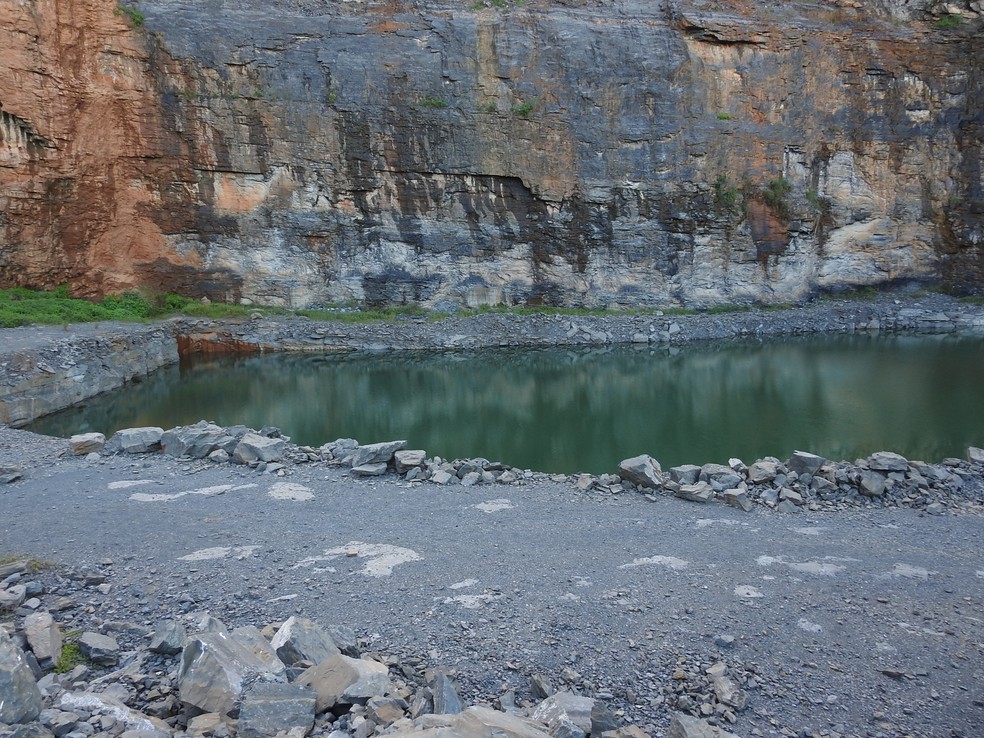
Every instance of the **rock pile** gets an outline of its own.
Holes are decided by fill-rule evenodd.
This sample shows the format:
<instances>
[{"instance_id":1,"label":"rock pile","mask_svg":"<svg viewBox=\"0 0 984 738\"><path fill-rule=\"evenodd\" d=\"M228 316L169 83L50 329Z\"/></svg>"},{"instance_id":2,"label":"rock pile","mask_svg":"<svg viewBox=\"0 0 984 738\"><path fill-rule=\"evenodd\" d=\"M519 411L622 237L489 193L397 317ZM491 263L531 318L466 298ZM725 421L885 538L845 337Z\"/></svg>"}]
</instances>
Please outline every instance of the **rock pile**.
<instances>
[{"instance_id":1,"label":"rock pile","mask_svg":"<svg viewBox=\"0 0 984 738\"><path fill-rule=\"evenodd\" d=\"M447 670L418 668L421 661L363 652L351 629L339 626L326 628L296 615L281 623L230 628L208 613L189 614L182 620L164 620L152 628L129 622L103 622L93 631L91 619L71 613L78 605L32 576L28 562L18 561L0 566L0 612L13 613L14 621L0 625L0 736L11 738L302 738L307 735L356 738L387 735L396 738L493 738L648 738L635 726L621 726L604 701L568 691L554 692L547 679L537 676L530 687L539 700L518 706L510 694L493 704L463 705ZM679 709L668 734L681 738L732 735L714 724L735 722L734 712L745 707L745 671L734 682L726 665L717 663L695 675L679 664L664 702ZM109 586L103 575L72 574L88 586ZM56 617L84 630L66 633Z\"/></svg>"},{"instance_id":2,"label":"rock pile","mask_svg":"<svg viewBox=\"0 0 984 738\"><path fill-rule=\"evenodd\" d=\"M748 512L758 505L782 512L796 512L803 508L814 510L836 510L852 507L873 505L911 507L937 516L951 509L984 507L984 490L980 481L984 468L984 450L972 447L967 450L967 461L951 458L935 464L909 460L896 453L880 451L853 463L831 461L815 454L797 451L784 463L773 457L762 458L747 467L740 459L730 459L728 464L685 465L673 467L666 474L653 457L640 456L624 460L619 466L619 474L587 479L579 478L577 484L583 488L597 487L612 492L634 489L650 494L661 492L697 502L720 501Z\"/></svg>"},{"instance_id":3,"label":"rock pile","mask_svg":"<svg viewBox=\"0 0 984 738\"><path fill-rule=\"evenodd\" d=\"M900 506L918 509L932 515L963 509L984 509L984 449L969 447L965 459L947 458L936 464L909 460L894 452L878 452L854 462L832 461L807 452L796 451L786 462L770 456L747 465L735 457L727 464L681 465L664 471L657 460L645 454L621 461L617 474L573 475L576 489L616 494L633 490L651 496L665 494L700 503L718 501L748 512L757 506L788 513L802 510L835 510L861 506ZM372 477L396 474L407 482L428 482L440 485L516 484L525 481L569 481L568 475L550 475L514 468L482 458L448 460L428 456L425 450L411 450L403 440L361 445L354 439L337 439L318 448L291 445L277 428L267 427L258 431L242 426L223 428L205 421L165 431L160 428L132 428L119 431L107 442L98 432L73 436L69 442L74 454L162 452L172 456L244 464L261 472L287 474L290 464L319 463L350 467L354 476Z\"/></svg>"},{"instance_id":4,"label":"rock pile","mask_svg":"<svg viewBox=\"0 0 984 738\"><path fill-rule=\"evenodd\" d=\"M783 512L796 512L803 508L814 510L833 510L859 506L902 506L923 510L929 514L942 514L949 509L984 507L984 491L981 481L984 470L984 450L970 446L964 459L948 458L937 464L909 460L894 452L877 452L853 463L832 461L810 453L797 451L785 462L770 456L746 466L740 459L731 459L728 464L682 465L663 471L657 460L645 455L623 460L619 466L619 474L596 477L581 475L575 483L582 489L598 489L614 493L635 490L648 494L667 493L683 499L704 503L717 500L746 511L761 506Z\"/></svg>"}]
</instances>

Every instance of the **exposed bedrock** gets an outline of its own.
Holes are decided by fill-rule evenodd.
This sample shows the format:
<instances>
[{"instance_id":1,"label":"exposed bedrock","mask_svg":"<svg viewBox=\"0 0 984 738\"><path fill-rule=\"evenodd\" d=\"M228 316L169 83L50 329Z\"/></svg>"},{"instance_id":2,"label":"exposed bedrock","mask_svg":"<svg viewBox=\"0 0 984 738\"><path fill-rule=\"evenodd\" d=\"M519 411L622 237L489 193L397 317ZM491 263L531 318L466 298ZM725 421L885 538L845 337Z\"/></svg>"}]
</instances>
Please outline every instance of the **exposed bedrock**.
<instances>
[{"instance_id":1,"label":"exposed bedrock","mask_svg":"<svg viewBox=\"0 0 984 738\"><path fill-rule=\"evenodd\" d=\"M140 285L194 296L300 306L352 300L368 303L633 305L795 301L817 291L905 281L937 282L965 292L984 286L984 51L978 2L937 7L921 2L800 4L545 0L478 8L470 3L141 0L142 27L109 0L18 0L0 24L0 283L47 287L69 282L78 294L99 294Z\"/></svg>"}]
</instances>

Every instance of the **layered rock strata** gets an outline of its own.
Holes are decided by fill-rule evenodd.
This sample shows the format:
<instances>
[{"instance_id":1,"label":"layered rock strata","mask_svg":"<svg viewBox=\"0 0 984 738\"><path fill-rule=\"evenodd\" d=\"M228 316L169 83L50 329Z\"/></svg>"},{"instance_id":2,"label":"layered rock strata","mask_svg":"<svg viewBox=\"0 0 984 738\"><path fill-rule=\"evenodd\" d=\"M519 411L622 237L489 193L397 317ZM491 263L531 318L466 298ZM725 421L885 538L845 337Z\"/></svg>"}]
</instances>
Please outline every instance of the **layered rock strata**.
<instances>
[{"instance_id":1,"label":"layered rock strata","mask_svg":"<svg viewBox=\"0 0 984 738\"><path fill-rule=\"evenodd\" d=\"M980 109L984 94L979 5L960 3L936 9L922 2L789 4L619 1L600 5L581 0L478 3L313 3L303 0L199 4L185 0L143 0L138 11L121 9L108 0L25 0L0 22L0 208L0 283L46 287L69 282L77 294L98 294L140 285L188 295L299 306L356 300L364 303L644 305L792 301L822 290L917 280L973 291L984 285L984 189Z\"/></svg>"}]
</instances>

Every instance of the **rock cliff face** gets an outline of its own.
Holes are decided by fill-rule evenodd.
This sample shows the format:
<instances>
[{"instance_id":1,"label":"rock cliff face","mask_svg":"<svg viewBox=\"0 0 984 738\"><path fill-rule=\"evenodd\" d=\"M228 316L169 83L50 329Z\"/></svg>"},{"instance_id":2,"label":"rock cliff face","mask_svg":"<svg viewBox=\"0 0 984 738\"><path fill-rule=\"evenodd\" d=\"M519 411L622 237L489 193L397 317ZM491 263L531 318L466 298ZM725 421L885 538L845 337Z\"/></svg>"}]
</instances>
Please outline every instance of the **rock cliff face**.
<instances>
[{"instance_id":1,"label":"rock cliff face","mask_svg":"<svg viewBox=\"0 0 984 738\"><path fill-rule=\"evenodd\" d=\"M984 286L984 49L978 4L945 7L964 19L939 22L917 1L887 5L625 0L490 0L486 3L387 0L343 3L308 0L141 0L137 14L106 0L15 0L0 27L0 283L44 286L70 282L77 293L96 294L139 285L196 296L300 306L329 302L626 305L796 300L816 291L908 280L939 282L971 292Z\"/></svg>"}]
</instances>

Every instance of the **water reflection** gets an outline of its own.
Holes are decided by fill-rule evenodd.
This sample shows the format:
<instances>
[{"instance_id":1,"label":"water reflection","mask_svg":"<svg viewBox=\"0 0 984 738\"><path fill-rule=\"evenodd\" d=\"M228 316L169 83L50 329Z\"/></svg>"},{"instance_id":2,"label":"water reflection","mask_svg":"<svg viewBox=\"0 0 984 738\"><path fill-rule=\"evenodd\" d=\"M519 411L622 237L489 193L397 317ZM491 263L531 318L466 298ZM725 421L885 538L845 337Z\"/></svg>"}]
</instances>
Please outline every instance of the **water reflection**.
<instances>
[{"instance_id":1,"label":"water reflection","mask_svg":"<svg viewBox=\"0 0 984 738\"><path fill-rule=\"evenodd\" d=\"M165 369L130 387L37 422L31 429L58 435L142 425L172 426L208 418L221 424L278 425L298 443L316 445L344 435L368 442L406 437L411 445L445 457L486 456L519 466L551 471L612 471L620 458L647 452L669 465L788 455L796 447L839 459L852 459L885 448L928 461L961 454L967 445L984 445L984 392L981 381L984 340L952 337L866 337L862 336L660 349L622 347L603 349L323 355L304 354L198 359Z\"/></svg>"}]
</instances>

